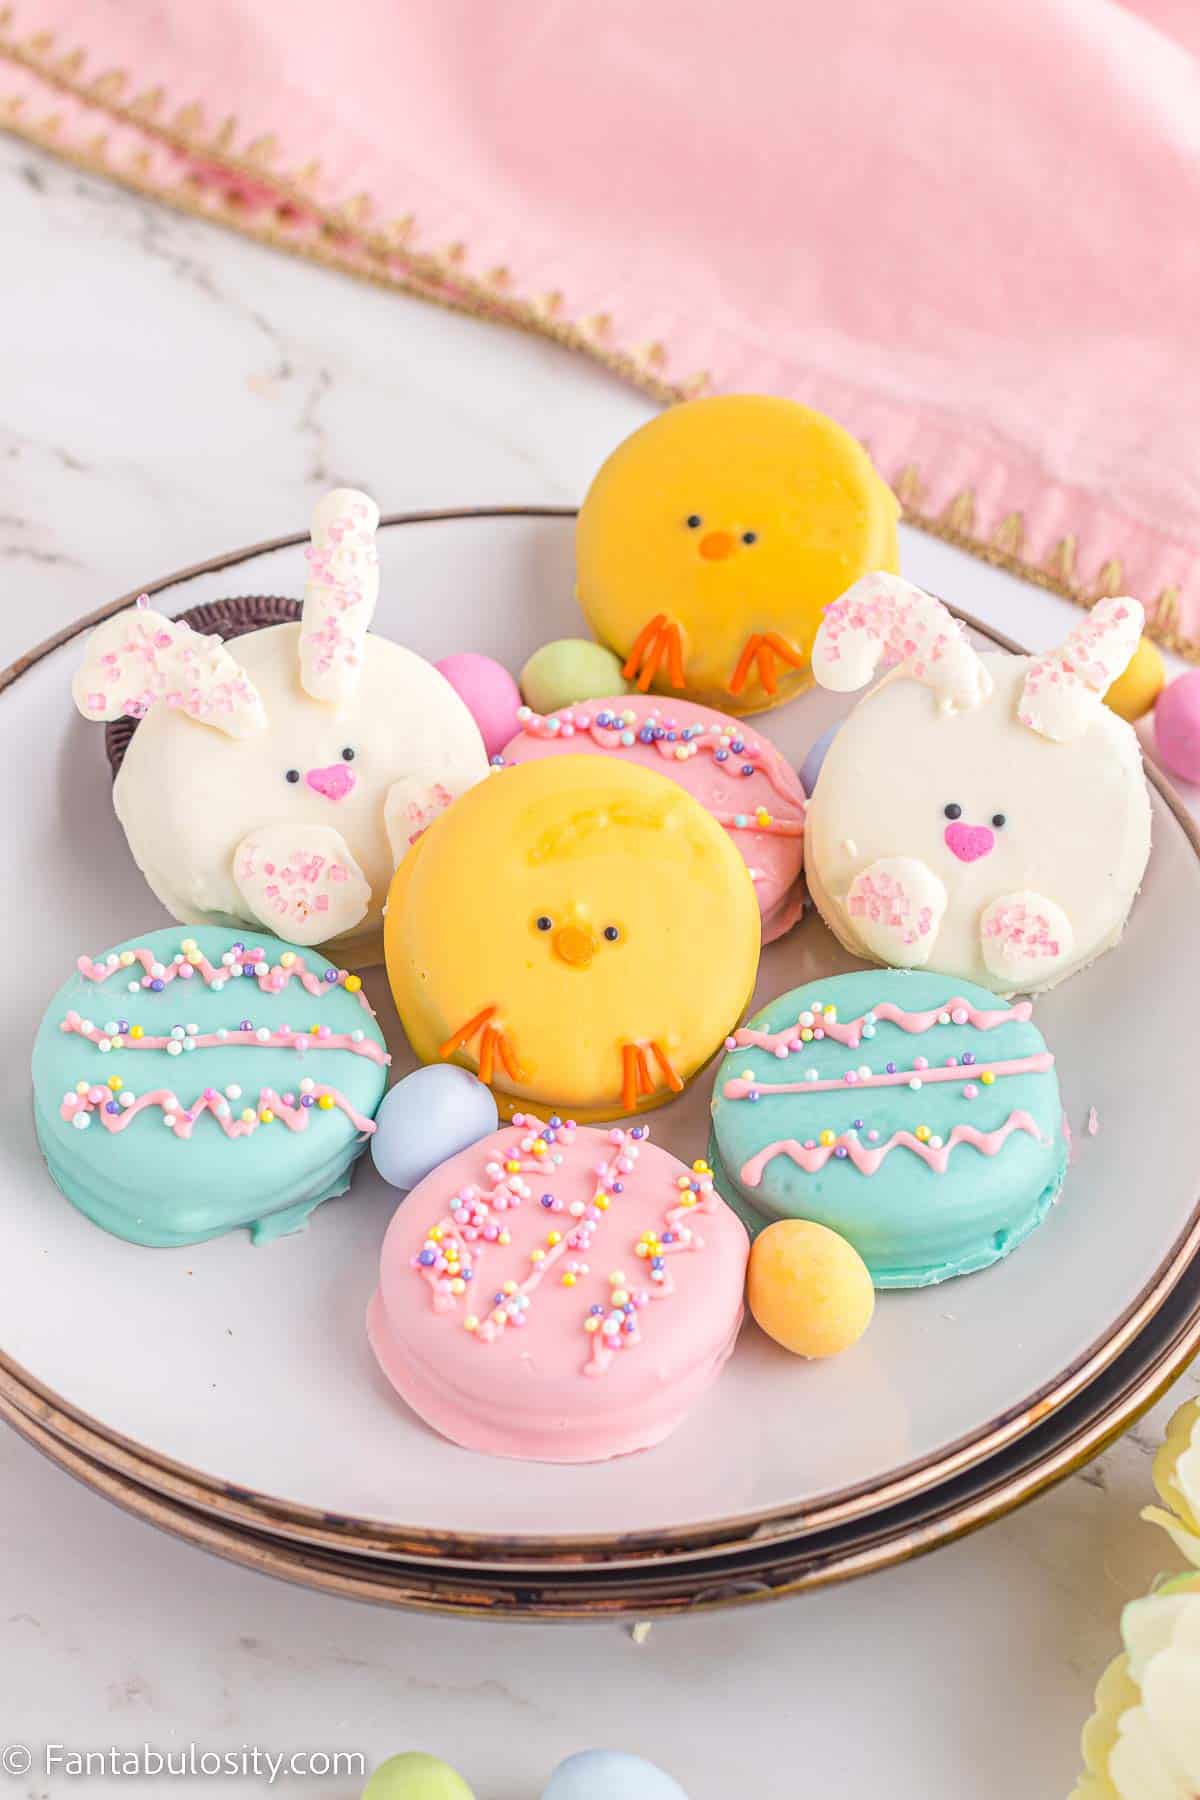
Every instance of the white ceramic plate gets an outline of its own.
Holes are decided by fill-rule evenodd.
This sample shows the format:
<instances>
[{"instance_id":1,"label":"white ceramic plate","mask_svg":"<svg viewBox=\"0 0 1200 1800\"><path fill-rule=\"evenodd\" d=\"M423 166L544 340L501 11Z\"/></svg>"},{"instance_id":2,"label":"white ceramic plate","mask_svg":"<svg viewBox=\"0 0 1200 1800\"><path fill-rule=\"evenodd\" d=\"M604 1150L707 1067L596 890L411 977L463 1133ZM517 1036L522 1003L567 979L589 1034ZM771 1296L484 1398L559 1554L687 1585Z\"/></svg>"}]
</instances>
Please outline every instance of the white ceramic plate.
<instances>
[{"instance_id":1,"label":"white ceramic plate","mask_svg":"<svg viewBox=\"0 0 1200 1800\"><path fill-rule=\"evenodd\" d=\"M1200 1317L1195 1304L1198 1251L1174 1292L1132 1344L1079 1395L1003 1451L912 1499L833 1530L707 1555L655 1557L622 1567L574 1566L560 1555L524 1567L456 1568L440 1558L413 1560L360 1554L361 1544L328 1534L322 1543L263 1529L261 1521L236 1522L235 1495L202 1494L167 1494L160 1478L144 1485L110 1440L96 1438L33 1396L9 1395L9 1380L0 1378L0 1417L59 1466L134 1515L231 1562L307 1587L394 1608L441 1611L457 1616L554 1620L647 1619L778 1598L885 1569L955 1540L1043 1491L1085 1463L1159 1398L1200 1343Z\"/></svg>"},{"instance_id":2,"label":"white ceramic plate","mask_svg":"<svg viewBox=\"0 0 1200 1800\"><path fill-rule=\"evenodd\" d=\"M397 1197L364 1165L347 1197L320 1210L308 1232L256 1251L242 1235L181 1251L147 1251L104 1236L65 1203L43 1170L33 1134L27 1072L29 1043L42 1010L78 955L166 922L131 861L112 812L101 735L75 715L67 690L79 647L71 641L25 665L0 694L0 727L21 780L9 786L9 999L2 1028L8 1077L0 1104L0 1256L6 1299L0 1340L7 1369L107 1436L133 1444L147 1470L183 1468L191 1480L293 1516L330 1517L407 1549L488 1557L650 1550L746 1538L771 1520L790 1533L832 1524L932 1486L994 1451L1066 1402L1115 1356L1166 1298L1200 1232L1190 1053L1200 1001L1200 861L1187 825L1158 791L1151 868L1123 947L1039 1003L1038 1018L1055 1052L1079 1153L1061 1203L1031 1241L995 1270L932 1290L882 1296L874 1327L856 1350L827 1366L798 1363L748 1328L720 1385L670 1442L652 1453L599 1466L555 1467L483 1460L443 1443L408 1413L375 1372L361 1328L378 1246ZM383 592L376 627L435 658L459 647L490 652L514 667L546 639L576 631L569 518L516 511L397 523L379 534ZM301 593L304 539L157 585L158 603L170 612L229 593ZM757 1003L816 975L855 966L813 917L764 956ZM814 693L759 721L796 762L847 700ZM687 1159L704 1152L709 1091L704 1081L650 1121L654 1137ZM380 970L367 982L402 1073L410 1065ZM1100 1114L1098 1137L1082 1129L1091 1106Z\"/></svg>"}]
</instances>

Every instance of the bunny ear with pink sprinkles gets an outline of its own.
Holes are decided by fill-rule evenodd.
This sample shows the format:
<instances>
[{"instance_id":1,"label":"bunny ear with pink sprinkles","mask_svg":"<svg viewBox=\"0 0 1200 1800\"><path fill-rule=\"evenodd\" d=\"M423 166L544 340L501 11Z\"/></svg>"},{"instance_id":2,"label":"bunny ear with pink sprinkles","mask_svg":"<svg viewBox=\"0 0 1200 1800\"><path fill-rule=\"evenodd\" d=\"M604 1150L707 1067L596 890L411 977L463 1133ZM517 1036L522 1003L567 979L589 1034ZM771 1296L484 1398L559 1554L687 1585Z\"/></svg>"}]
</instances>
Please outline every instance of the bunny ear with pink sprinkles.
<instances>
[{"instance_id":1,"label":"bunny ear with pink sprinkles","mask_svg":"<svg viewBox=\"0 0 1200 1800\"><path fill-rule=\"evenodd\" d=\"M992 677L967 641L961 626L937 599L902 578L884 571L864 575L827 608L814 644L811 662L815 679L825 688L846 693L864 687L880 666L904 665L907 673L930 687L946 711L968 710L982 704L992 692Z\"/></svg>"},{"instance_id":2,"label":"bunny ear with pink sprinkles","mask_svg":"<svg viewBox=\"0 0 1200 1800\"><path fill-rule=\"evenodd\" d=\"M1023 725L1052 740L1061 742L1080 737L1097 715L1106 691L1129 663L1143 630L1144 610L1139 602L1129 597L1114 597L1097 602L1083 622L1059 646L1031 659L1018 706L1018 718Z\"/></svg>"},{"instance_id":3,"label":"bunny ear with pink sprinkles","mask_svg":"<svg viewBox=\"0 0 1200 1800\"><path fill-rule=\"evenodd\" d=\"M308 551L309 572L302 612L300 640L300 671L303 688L314 699L337 703L353 694L360 678L366 636L376 607L379 586L378 557L374 538L379 519L378 506L365 494L353 489L334 489L315 508Z\"/></svg>"},{"instance_id":4,"label":"bunny ear with pink sprinkles","mask_svg":"<svg viewBox=\"0 0 1200 1800\"><path fill-rule=\"evenodd\" d=\"M72 694L79 711L91 721L106 722L124 717L143 718L154 705L165 705L237 739L265 729L266 713L259 692L219 636L207 636L152 609L143 594L135 606L101 623L88 638L83 662L73 677Z\"/></svg>"}]
</instances>

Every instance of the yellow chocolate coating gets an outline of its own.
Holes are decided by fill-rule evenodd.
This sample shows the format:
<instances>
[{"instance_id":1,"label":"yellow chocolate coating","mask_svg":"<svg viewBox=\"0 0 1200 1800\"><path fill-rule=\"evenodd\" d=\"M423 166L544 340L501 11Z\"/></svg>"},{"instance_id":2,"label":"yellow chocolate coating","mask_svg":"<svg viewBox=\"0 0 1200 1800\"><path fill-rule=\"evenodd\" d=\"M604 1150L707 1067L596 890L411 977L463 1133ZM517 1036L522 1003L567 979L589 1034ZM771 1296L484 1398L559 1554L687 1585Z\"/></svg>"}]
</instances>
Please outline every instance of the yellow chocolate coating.
<instances>
[{"instance_id":1,"label":"yellow chocolate coating","mask_svg":"<svg viewBox=\"0 0 1200 1800\"><path fill-rule=\"evenodd\" d=\"M753 1242L748 1275L748 1303L757 1323L771 1338L793 1353L812 1359L834 1356L851 1346L864 1334L874 1313L875 1293L867 1267L851 1244L829 1228L806 1220L780 1220L766 1228Z\"/></svg>"},{"instance_id":2,"label":"yellow chocolate coating","mask_svg":"<svg viewBox=\"0 0 1200 1800\"><path fill-rule=\"evenodd\" d=\"M625 1114L631 1057L644 1059L636 1110L662 1104L706 1063L744 1012L754 984L760 945L759 913L751 878L729 835L702 806L672 780L634 764L583 754L549 758L499 771L457 799L407 853L392 883L385 920L385 955L395 1002L409 1040L422 1061L452 1059L487 1079L505 1116L527 1107L594 1122Z\"/></svg>"},{"instance_id":3,"label":"yellow chocolate coating","mask_svg":"<svg viewBox=\"0 0 1200 1800\"><path fill-rule=\"evenodd\" d=\"M1157 647L1149 638L1142 636L1127 667L1104 694L1105 703L1122 718L1132 723L1150 711L1166 681L1165 664Z\"/></svg>"},{"instance_id":4,"label":"yellow chocolate coating","mask_svg":"<svg viewBox=\"0 0 1200 1800\"><path fill-rule=\"evenodd\" d=\"M858 441L822 413L778 396L720 396L677 405L647 423L620 444L597 473L580 511L576 531L577 597L597 637L625 659L651 620L661 614L679 627L685 687L673 685L664 655L652 686L739 715L779 704L810 683L810 649L825 606L868 570L898 570L897 525L899 505ZM730 687L747 644L755 635L776 633L802 660L798 669L776 655L777 692L772 696L755 666L738 693Z\"/></svg>"}]
</instances>

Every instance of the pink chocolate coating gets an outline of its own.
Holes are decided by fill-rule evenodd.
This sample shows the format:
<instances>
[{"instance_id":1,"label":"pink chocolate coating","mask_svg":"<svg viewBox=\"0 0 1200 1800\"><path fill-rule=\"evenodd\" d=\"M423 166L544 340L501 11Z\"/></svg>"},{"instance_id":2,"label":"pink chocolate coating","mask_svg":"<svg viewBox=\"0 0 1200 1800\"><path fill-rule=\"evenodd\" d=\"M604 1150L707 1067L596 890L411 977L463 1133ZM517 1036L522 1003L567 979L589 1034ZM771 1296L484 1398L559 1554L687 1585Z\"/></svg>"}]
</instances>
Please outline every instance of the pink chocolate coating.
<instances>
[{"instance_id":1,"label":"pink chocolate coating","mask_svg":"<svg viewBox=\"0 0 1200 1800\"><path fill-rule=\"evenodd\" d=\"M483 1453L550 1462L598 1461L652 1446L667 1437L712 1384L732 1351L741 1322L749 1240L741 1223L716 1192L705 1169L691 1170L649 1141L645 1126L622 1130L547 1124L519 1114L513 1123L444 1163L406 1198L391 1222L382 1247L379 1285L367 1312L368 1337L385 1376L414 1410L449 1440Z\"/></svg>"},{"instance_id":2,"label":"pink chocolate coating","mask_svg":"<svg viewBox=\"0 0 1200 1800\"><path fill-rule=\"evenodd\" d=\"M434 665L456 691L474 718L489 757L495 756L512 735L521 703L520 691L511 673L496 661L479 653L463 652L449 655Z\"/></svg>"},{"instance_id":3,"label":"pink chocolate coating","mask_svg":"<svg viewBox=\"0 0 1200 1800\"><path fill-rule=\"evenodd\" d=\"M1154 711L1154 731L1156 744L1161 760L1174 775L1191 782L1200 782L1200 670L1192 670L1176 678L1159 694Z\"/></svg>"},{"instance_id":4,"label":"pink chocolate coating","mask_svg":"<svg viewBox=\"0 0 1200 1800\"><path fill-rule=\"evenodd\" d=\"M800 883L806 798L798 776L773 744L746 724L714 710L683 700L634 695L580 703L545 717L522 708L520 731L502 748L501 759L506 766L556 754L597 753L619 755L675 779L728 830L751 872L760 909L764 944L784 934L799 918L804 901ZM652 727L663 734L644 743L644 731ZM596 721L610 716L620 721L613 727Z\"/></svg>"}]
</instances>

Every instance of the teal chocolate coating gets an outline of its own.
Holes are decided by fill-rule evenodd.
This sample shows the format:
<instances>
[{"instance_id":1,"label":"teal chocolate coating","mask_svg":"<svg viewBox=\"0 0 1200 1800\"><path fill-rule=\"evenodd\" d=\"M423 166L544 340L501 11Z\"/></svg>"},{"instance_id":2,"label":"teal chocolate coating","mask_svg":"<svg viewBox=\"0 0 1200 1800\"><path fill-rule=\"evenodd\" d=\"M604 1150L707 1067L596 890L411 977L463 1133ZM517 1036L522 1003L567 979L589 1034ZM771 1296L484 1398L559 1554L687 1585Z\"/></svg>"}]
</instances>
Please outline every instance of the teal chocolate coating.
<instances>
[{"instance_id":1,"label":"teal chocolate coating","mask_svg":"<svg viewBox=\"0 0 1200 1800\"><path fill-rule=\"evenodd\" d=\"M860 1252L878 1289L924 1286L986 1267L1008 1254L1041 1222L1062 1187L1068 1159L1057 1073L1027 1001L1013 1006L971 983L922 971L874 970L820 980L781 996L750 1020L743 1030L782 1037L784 1051L743 1042L725 1055L716 1074L710 1159L718 1189L753 1234L780 1218L814 1220L840 1233ZM841 1034L869 1013L856 1046L831 1035L800 1042L801 1014L813 1012L812 1029L822 1029L815 1003L833 1007ZM912 1032L882 1015L889 1005L907 1014L935 1014L928 1028ZM945 1016L952 1013L989 1014L997 1021L985 1026ZM1031 1063L1039 1066L1005 1073L1002 1065ZM769 1092L779 1084L797 1084L797 1093ZM813 1078L836 1087L805 1092Z\"/></svg>"},{"instance_id":2,"label":"teal chocolate coating","mask_svg":"<svg viewBox=\"0 0 1200 1800\"><path fill-rule=\"evenodd\" d=\"M130 939L95 960L94 969L116 955L118 964L102 981L77 971L55 995L40 1026L33 1050L35 1125L50 1172L67 1199L96 1224L130 1242L159 1247L191 1244L246 1226L257 1244L300 1228L317 1205L345 1191L387 1084L387 1053L383 1035L361 991L346 991L342 972L317 953L230 928L175 925ZM191 975L162 978L161 992L145 986L143 962L120 966L120 953L143 951L166 970L180 966L184 942L191 942L223 986L211 986L197 967ZM261 951L268 975L232 973L244 963L235 948ZM310 994L299 979L301 966L321 987ZM148 1039L173 1040L178 1050L147 1046ZM93 1031L62 1028L69 1017ZM326 1028L332 1043L312 1034L313 1026ZM91 1083L91 1097L77 1094L79 1082ZM319 1102L326 1091L339 1097L325 1108ZM273 1121L259 1122L263 1108L274 1112ZM128 1026L113 1040L107 1027ZM142 1027L141 1048L129 1033Z\"/></svg>"}]
</instances>

